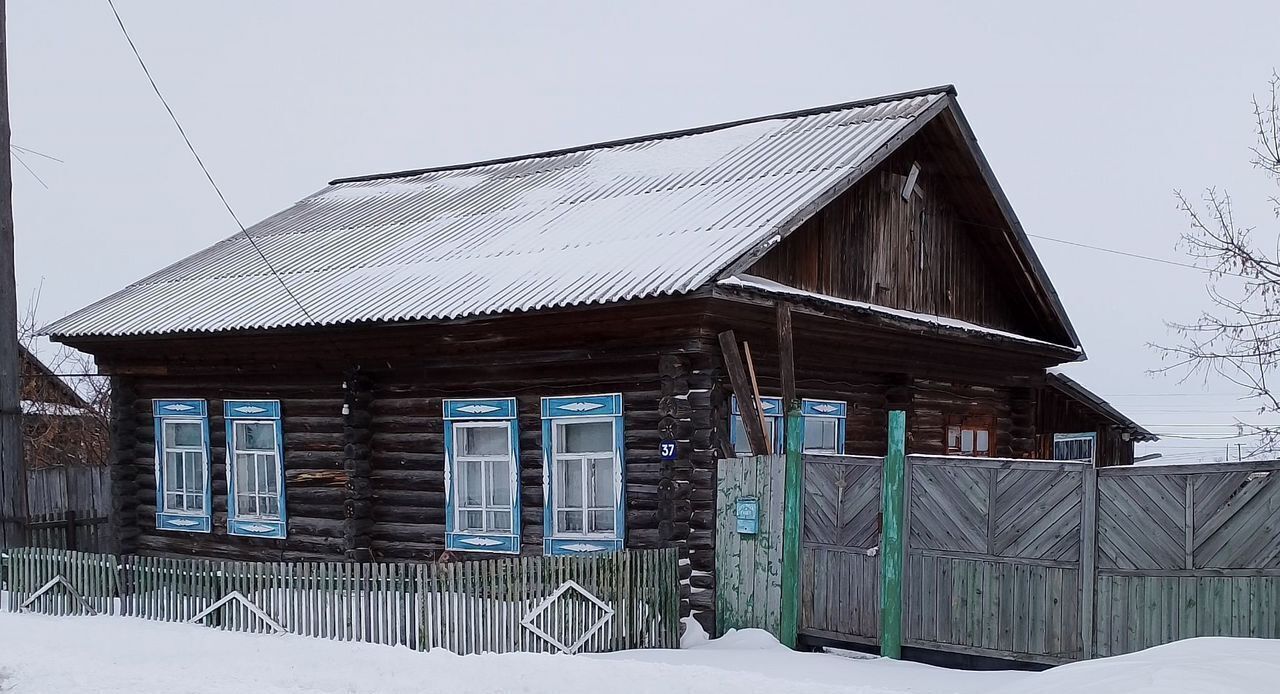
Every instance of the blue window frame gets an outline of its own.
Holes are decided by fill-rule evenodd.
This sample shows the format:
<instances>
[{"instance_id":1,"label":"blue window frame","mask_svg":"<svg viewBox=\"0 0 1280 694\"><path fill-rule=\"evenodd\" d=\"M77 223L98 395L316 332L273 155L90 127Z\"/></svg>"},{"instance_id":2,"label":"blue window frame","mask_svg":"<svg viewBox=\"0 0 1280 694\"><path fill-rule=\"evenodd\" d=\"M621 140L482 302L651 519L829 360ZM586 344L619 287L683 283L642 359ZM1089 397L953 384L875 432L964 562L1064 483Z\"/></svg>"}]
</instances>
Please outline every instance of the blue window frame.
<instances>
[{"instance_id":1,"label":"blue window frame","mask_svg":"<svg viewBox=\"0 0 1280 694\"><path fill-rule=\"evenodd\" d=\"M781 398L773 397L762 397L761 401L765 423L765 433L774 454L781 454L783 450L783 421L785 412ZM735 455L739 457L750 457L752 453L739 407L739 402L736 396L731 397L731 434Z\"/></svg>"},{"instance_id":2,"label":"blue window frame","mask_svg":"<svg viewBox=\"0 0 1280 694\"><path fill-rule=\"evenodd\" d=\"M845 450L845 435L847 404L839 401L804 399L801 403L805 426L803 451L814 453L830 453L843 454ZM773 453L781 455L784 451L784 422L785 412L781 397L762 397L766 431ZM749 457L751 452L739 408L738 400L735 395L731 401L731 433L735 454L740 457Z\"/></svg>"},{"instance_id":3,"label":"blue window frame","mask_svg":"<svg viewBox=\"0 0 1280 694\"><path fill-rule=\"evenodd\" d=\"M805 427L803 452L844 454L845 450L845 436L847 409L847 404L839 401L804 399L801 404Z\"/></svg>"},{"instance_id":4,"label":"blue window frame","mask_svg":"<svg viewBox=\"0 0 1280 694\"><path fill-rule=\"evenodd\" d=\"M518 554L520 550L520 477L517 405L515 398L494 399L446 399L443 404L445 427L446 546L449 550L494 552Z\"/></svg>"},{"instance_id":5,"label":"blue window frame","mask_svg":"<svg viewBox=\"0 0 1280 694\"><path fill-rule=\"evenodd\" d=\"M282 424L280 402L273 400L226 400L224 404L224 421L226 429L226 463L228 474L228 534L232 535L283 539L287 534Z\"/></svg>"},{"instance_id":6,"label":"blue window frame","mask_svg":"<svg viewBox=\"0 0 1280 694\"><path fill-rule=\"evenodd\" d=\"M544 553L554 555L578 555L617 551L623 547L625 535L625 514L624 425L621 393L564 397L543 397L542 414L544 469Z\"/></svg>"},{"instance_id":7,"label":"blue window frame","mask_svg":"<svg viewBox=\"0 0 1280 694\"><path fill-rule=\"evenodd\" d=\"M209 533L212 528L212 506L210 472L210 450L207 403L203 400L153 399L153 413L155 424L156 528L168 531Z\"/></svg>"}]
</instances>

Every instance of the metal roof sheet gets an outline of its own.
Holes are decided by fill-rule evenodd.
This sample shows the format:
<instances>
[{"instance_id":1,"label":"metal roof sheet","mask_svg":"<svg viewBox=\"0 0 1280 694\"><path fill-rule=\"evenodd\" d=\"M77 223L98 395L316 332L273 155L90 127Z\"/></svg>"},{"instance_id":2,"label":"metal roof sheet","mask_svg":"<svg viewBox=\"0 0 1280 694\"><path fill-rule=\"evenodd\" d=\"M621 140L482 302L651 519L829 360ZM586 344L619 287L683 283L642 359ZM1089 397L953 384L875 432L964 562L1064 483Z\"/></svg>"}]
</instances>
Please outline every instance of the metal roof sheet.
<instances>
[{"instance_id":1,"label":"metal roof sheet","mask_svg":"<svg viewBox=\"0 0 1280 694\"><path fill-rule=\"evenodd\" d=\"M940 110L951 88L939 89L698 129L472 165L340 180L247 230L315 322L324 325L372 321L443 319L685 293L703 286L747 251L772 242L827 192L866 171L912 123ZM310 324L242 233L237 234L54 323L45 330L56 337L135 335L289 327Z\"/></svg>"}]
</instances>

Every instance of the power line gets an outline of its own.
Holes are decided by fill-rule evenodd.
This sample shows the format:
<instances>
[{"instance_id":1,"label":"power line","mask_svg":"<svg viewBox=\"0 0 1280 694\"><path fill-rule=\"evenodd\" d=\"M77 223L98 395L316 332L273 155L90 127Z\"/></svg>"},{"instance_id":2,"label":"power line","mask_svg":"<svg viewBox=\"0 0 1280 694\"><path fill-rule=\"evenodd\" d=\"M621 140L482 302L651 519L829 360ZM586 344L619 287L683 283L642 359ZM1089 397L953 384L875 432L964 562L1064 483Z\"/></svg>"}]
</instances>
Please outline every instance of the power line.
<instances>
[{"instance_id":1,"label":"power line","mask_svg":"<svg viewBox=\"0 0 1280 694\"><path fill-rule=\"evenodd\" d=\"M44 189L48 190L48 186L23 159L17 149L11 147L11 154L19 163Z\"/></svg>"},{"instance_id":2,"label":"power line","mask_svg":"<svg viewBox=\"0 0 1280 694\"><path fill-rule=\"evenodd\" d=\"M61 164L65 162L61 159L48 154L46 154L36 150L11 143L11 148L26 153L41 157Z\"/></svg>"},{"instance_id":3,"label":"power line","mask_svg":"<svg viewBox=\"0 0 1280 694\"><path fill-rule=\"evenodd\" d=\"M138 50L112 0L107 0L121 30L138 62L156 94L182 137L189 150L226 209L250 244L257 253L284 291L297 306L310 323L317 323L273 266L234 211L191 142L179 120L160 90Z\"/></svg>"},{"instance_id":4,"label":"power line","mask_svg":"<svg viewBox=\"0 0 1280 694\"><path fill-rule=\"evenodd\" d=\"M1149 256L1131 252L1118 250L1036 234L1027 233L1028 236L1061 244L1142 260L1195 270L1207 273L1214 271L1192 264ZM1220 272L1220 274L1250 279L1251 277L1241 274L1229 272Z\"/></svg>"}]
</instances>

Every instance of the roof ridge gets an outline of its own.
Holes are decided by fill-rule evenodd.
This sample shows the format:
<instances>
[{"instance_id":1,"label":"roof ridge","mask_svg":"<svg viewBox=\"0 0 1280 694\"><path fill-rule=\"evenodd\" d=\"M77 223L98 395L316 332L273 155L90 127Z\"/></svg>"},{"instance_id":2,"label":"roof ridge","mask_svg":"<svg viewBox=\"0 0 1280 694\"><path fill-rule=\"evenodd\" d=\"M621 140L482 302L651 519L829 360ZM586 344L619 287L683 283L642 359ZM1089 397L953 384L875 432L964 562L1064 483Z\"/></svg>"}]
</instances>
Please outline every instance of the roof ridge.
<instances>
[{"instance_id":1,"label":"roof ridge","mask_svg":"<svg viewBox=\"0 0 1280 694\"><path fill-rule=\"evenodd\" d=\"M954 97L957 93L953 84L943 84L938 86L811 108L771 114L683 129L605 141L525 154L472 162L391 172L342 177L329 181L329 185L409 177L429 173L467 169L539 158L550 157L597 149L705 133L769 120L797 118L831 112L936 94L946 94Z\"/></svg>"}]
</instances>

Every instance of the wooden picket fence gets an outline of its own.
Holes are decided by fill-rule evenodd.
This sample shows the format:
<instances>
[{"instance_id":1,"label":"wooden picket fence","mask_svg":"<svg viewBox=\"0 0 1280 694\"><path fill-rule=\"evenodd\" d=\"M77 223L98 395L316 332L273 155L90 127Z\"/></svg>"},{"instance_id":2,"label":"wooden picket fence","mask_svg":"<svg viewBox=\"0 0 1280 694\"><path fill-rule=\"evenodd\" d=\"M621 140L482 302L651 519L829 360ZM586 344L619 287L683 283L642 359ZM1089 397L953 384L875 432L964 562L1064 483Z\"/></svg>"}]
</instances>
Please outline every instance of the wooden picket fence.
<instances>
[{"instance_id":1,"label":"wooden picket fence","mask_svg":"<svg viewBox=\"0 0 1280 694\"><path fill-rule=\"evenodd\" d=\"M487 652L602 652L638 648L675 648L679 639L679 584L675 549L628 551L597 557L530 557L438 564L312 562L304 563L264 563L108 555L40 548L10 549L3 561L8 593L6 609L55 615L110 614L162 621L199 623L224 630L263 633L281 632L330 639L402 646L418 650L444 649L461 654Z\"/></svg>"}]
</instances>

